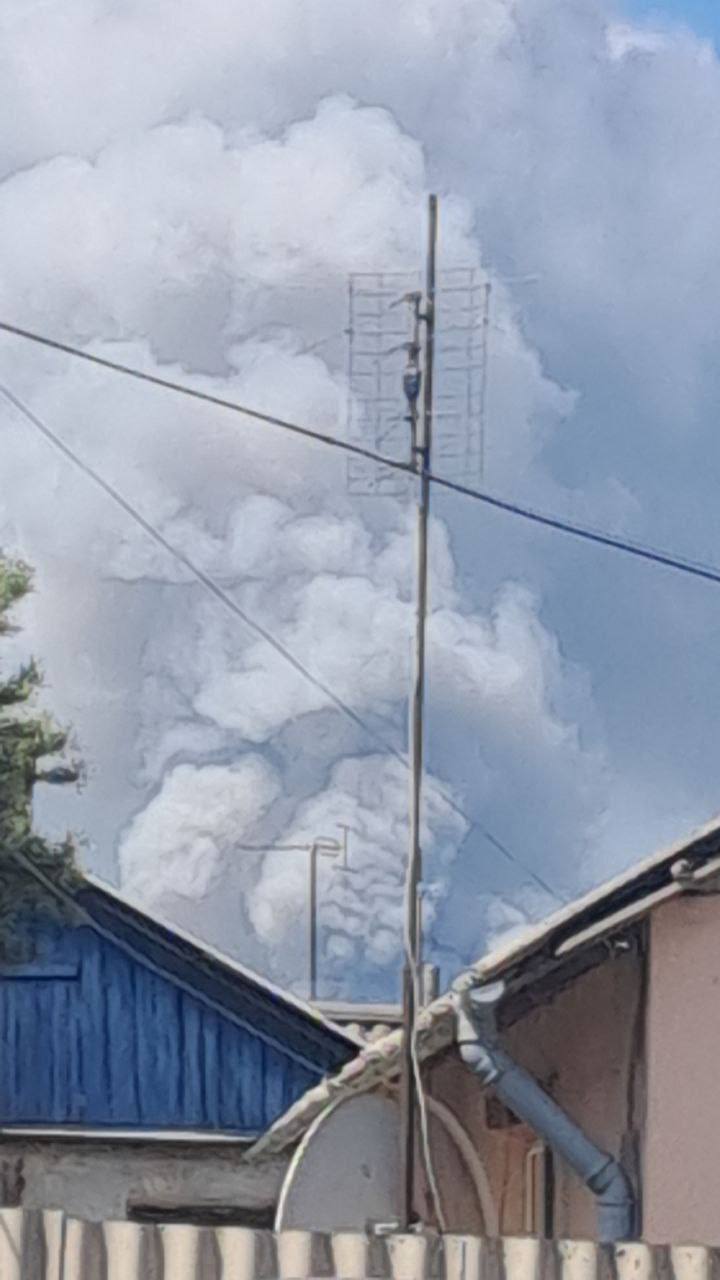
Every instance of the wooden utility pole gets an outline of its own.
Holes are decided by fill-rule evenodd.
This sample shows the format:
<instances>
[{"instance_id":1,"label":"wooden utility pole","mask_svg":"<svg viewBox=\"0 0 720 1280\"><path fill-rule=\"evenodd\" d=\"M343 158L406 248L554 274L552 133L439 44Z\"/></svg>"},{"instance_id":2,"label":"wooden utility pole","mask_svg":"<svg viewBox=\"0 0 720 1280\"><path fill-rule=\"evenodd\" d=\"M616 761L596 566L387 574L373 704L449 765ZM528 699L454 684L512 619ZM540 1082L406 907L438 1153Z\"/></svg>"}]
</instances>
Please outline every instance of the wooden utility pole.
<instances>
[{"instance_id":1,"label":"wooden utility pole","mask_svg":"<svg viewBox=\"0 0 720 1280\"><path fill-rule=\"evenodd\" d=\"M400 1105L400 1228L405 1231L412 1225L415 1176L415 1124L417 1097L414 1056L415 1019L419 995L418 976L421 962L422 942L419 926L418 897L422 880L421 817L424 729L425 660L428 581L428 542L433 404L437 225L438 204L436 195L430 195L428 206L428 235L424 295L415 316L424 322L424 346L422 400L422 414L417 414L417 389L414 400L408 392L409 367L406 382L412 434L412 463L419 482L416 535L416 614L415 657L409 728L411 762L409 844L405 897L405 925L403 983L403 1044ZM409 343L410 359L418 343Z\"/></svg>"}]
</instances>

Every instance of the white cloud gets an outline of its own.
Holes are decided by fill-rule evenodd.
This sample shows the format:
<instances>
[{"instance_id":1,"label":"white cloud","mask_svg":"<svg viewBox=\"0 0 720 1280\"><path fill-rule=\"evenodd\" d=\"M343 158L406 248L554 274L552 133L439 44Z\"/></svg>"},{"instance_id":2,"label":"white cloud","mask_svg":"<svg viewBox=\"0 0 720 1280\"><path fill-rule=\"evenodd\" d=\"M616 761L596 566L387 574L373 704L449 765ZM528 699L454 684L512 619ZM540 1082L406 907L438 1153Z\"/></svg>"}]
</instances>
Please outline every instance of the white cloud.
<instances>
[{"instance_id":1,"label":"white cloud","mask_svg":"<svg viewBox=\"0 0 720 1280\"><path fill-rule=\"evenodd\" d=\"M204 897L228 870L239 842L238 834L250 828L265 815L279 794L280 782L271 767L260 758L247 755L231 766L202 765L177 765L166 773L159 792L132 822L122 844L121 861L123 881L132 892L148 902L157 902L171 894L195 899Z\"/></svg>"},{"instance_id":2,"label":"white cloud","mask_svg":"<svg viewBox=\"0 0 720 1280\"><path fill-rule=\"evenodd\" d=\"M616 21L600 1L426 0L227 4L222 0L159 0L154 5L10 0L0 16L5 127L0 132L0 315L91 343L94 350L328 431L342 431L346 272L358 268L412 266L422 258L424 200L430 186L441 191L441 262L484 262L493 283L485 484L506 493L715 559L720 526L715 497L719 263L714 223L720 184L717 150L720 74L713 51L686 32ZM378 907L368 982L395 956L403 784L393 764L358 758L371 745L270 649L186 584L186 575L2 406L3 541L39 562L41 594L28 606L33 646L47 660L51 700L77 724L91 758L91 785L76 813L103 847L93 855L110 865L110 843L124 825L123 872L143 894L187 893L204 929L235 947L238 932L221 899L241 885L269 965L285 878L301 876L300 866L238 869L232 843L258 823L267 839L349 810L372 827ZM648 838L713 797L712 750L700 751L711 686L703 639L718 622L707 603L672 609L663 584L604 568L465 504L434 522L429 741L434 779L452 777L466 810L499 832L520 859L573 885L593 844L607 866L628 823ZM398 507L349 499L342 459L259 425L1 340L0 376L351 706L402 745L412 616L411 534ZM435 902L436 924L463 954L477 951L479 930L500 927L491 906L510 874L488 867L478 833L469 832L455 863L455 881L487 890L479 924L452 890ZM367 916L351 892L328 903L333 982L356 958ZM463 832L446 828L448 868Z\"/></svg>"},{"instance_id":3,"label":"white cloud","mask_svg":"<svg viewBox=\"0 0 720 1280\"><path fill-rule=\"evenodd\" d=\"M654 28L645 29L634 24L617 22L609 25L607 31L607 47L610 58L618 61L634 54L656 54L672 46L673 37Z\"/></svg>"},{"instance_id":4,"label":"white cloud","mask_svg":"<svg viewBox=\"0 0 720 1280\"><path fill-rule=\"evenodd\" d=\"M319 859L319 921L326 958L320 976L324 990L342 991L351 972L356 989L370 995L386 987L389 967L397 970L402 943L404 865L407 848L407 814L408 774L401 764L380 754L361 758L349 758L334 767L325 787L302 804L279 843L310 842L321 836L338 839L342 823L348 826L349 872L344 872L332 858ZM307 967L308 855L269 854L249 901L250 918L261 938L274 949L278 975L291 984ZM427 867L449 874L454 856L468 826L447 801L455 798L430 777L426 787L426 818L422 835ZM429 896L424 914L425 925L432 926L432 900Z\"/></svg>"},{"instance_id":5,"label":"white cloud","mask_svg":"<svg viewBox=\"0 0 720 1280\"><path fill-rule=\"evenodd\" d=\"M299 299L286 296L300 285L318 308L311 291L340 285L348 270L415 266L420 242L425 173L421 147L401 131L387 110L359 107L346 96L321 101L311 118L291 125L277 139L246 132L232 141L220 125L200 117L119 138L90 159L64 154L6 179L0 186L0 233L13 247L0 272L0 299L5 306L11 299L18 318L84 339L148 336L158 352L202 368L212 361L212 341L216 343L215 364L232 358L232 339L257 332L264 318L281 324L284 306L296 311ZM472 260L476 252L469 238L470 212L465 203L450 199L444 211L444 241L449 259ZM306 296L301 303L305 320L308 308Z\"/></svg>"}]
</instances>

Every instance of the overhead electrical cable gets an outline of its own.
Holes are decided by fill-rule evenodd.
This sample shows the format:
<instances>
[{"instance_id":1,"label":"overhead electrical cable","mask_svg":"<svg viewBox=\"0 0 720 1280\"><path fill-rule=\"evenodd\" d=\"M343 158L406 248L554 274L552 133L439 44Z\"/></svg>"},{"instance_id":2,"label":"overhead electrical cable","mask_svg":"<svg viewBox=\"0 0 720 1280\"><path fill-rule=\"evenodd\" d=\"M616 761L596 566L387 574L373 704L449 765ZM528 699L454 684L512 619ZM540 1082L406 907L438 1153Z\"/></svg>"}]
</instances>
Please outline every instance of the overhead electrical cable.
<instances>
[{"instance_id":1,"label":"overhead electrical cable","mask_svg":"<svg viewBox=\"0 0 720 1280\"><path fill-rule=\"evenodd\" d=\"M409 463L387 458L353 443L213 394L95 354L83 349L7 323L0 320L0 331L19 337L53 350L144 382L244 416L262 423L279 428L310 440L330 446L401 471L410 472L412 468Z\"/></svg>"},{"instance_id":2,"label":"overhead electrical cable","mask_svg":"<svg viewBox=\"0 0 720 1280\"><path fill-rule=\"evenodd\" d=\"M289 421L250 407L97 355L82 349L0 320L0 331L147 383L172 391L287 431L310 440L366 459L391 469L413 475L415 470L410 463L388 457L343 439ZM590 528L431 473L429 479L431 483L516 517L589 542L720 585L720 567L684 558L667 551Z\"/></svg>"},{"instance_id":3,"label":"overhead electrical cable","mask_svg":"<svg viewBox=\"0 0 720 1280\"><path fill-rule=\"evenodd\" d=\"M5 386L0 384L0 393L57 449L88 478L99 487L154 541L188 570L205 589L281 655L293 668L326 696L344 714L366 733L374 737L378 743L401 759L401 754L390 747L351 707L316 676L267 629L247 614L217 581L170 541L148 520L109 482L87 463Z\"/></svg>"},{"instance_id":4,"label":"overhead electrical cable","mask_svg":"<svg viewBox=\"0 0 720 1280\"><path fill-rule=\"evenodd\" d=\"M432 474L431 481L438 486L522 519L606 547L715 583L720 585L720 569L714 565L683 558L638 542L622 539L604 532L575 524L551 515Z\"/></svg>"},{"instance_id":5,"label":"overhead electrical cable","mask_svg":"<svg viewBox=\"0 0 720 1280\"><path fill-rule=\"evenodd\" d=\"M336 708L379 746L407 769L409 765L408 759L369 724L323 681L311 671L265 627L245 612L220 584L171 542L122 495L119 490L102 476L47 425L5 385L0 384L0 394L55 448L118 506L158 545L186 569L207 591L236 617L265 641L305 679L326 696ZM563 897L542 878L480 825L473 822L450 796L443 794L446 802L464 821L474 827L510 862L521 870L555 901L564 901Z\"/></svg>"}]
</instances>

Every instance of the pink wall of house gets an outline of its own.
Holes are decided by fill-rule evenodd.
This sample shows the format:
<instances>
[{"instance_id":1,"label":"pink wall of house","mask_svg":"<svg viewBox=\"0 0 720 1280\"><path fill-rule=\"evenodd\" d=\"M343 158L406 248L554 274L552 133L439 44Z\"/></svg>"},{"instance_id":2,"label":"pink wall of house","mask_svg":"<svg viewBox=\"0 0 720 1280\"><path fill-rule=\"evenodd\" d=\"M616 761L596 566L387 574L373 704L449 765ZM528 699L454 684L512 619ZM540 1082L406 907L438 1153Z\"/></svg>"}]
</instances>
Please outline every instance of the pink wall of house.
<instances>
[{"instance_id":1,"label":"pink wall of house","mask_svg":"<svg viewBox=\"0 0 720 1280\"><path fill-rule=\"evenodd\" d=\"M600 1146L620 1158L631 1173L636 1159L642 1171L642 1236L652 1243L697 1243L720 1246L720 898L681 896L653 909L648 920L647 1002L643 1002L642 963L636 952L614 955L518 1022L503 1035L507 1047ZM483 1159L503 1234L523 1233L527 1153L536 1138L522 1126L496 1130L488 1127L484 1094L453 1048L436 1061L430 1070L431 1090L453 1110ZM592 1238L597 1234L595 1201L569 1169L557 1162L554 1235ZM484 1230L466 1186L460 1193L461 1166L447 1162L447 1203L459 1206L454 1230Z\"/></svg>"},{"instance_id":2,"label":"pink wall of house","mask_svg":"<svg viewBox=\"0 0 720 1280\"><path fill-rule=\"evenodd\" d=\"M681 897L658 907L651 916L650 977L647 1022L647 1126L644 1167L644 1235L651 1242L720 1244L720 902L717 897Z\"/></svg>"},{"instance_id":3,"label":"pink wall of house","mask_svg":"<svg viewBox=\"0 0 720 1280\"><path fill-rule=\"evenodd\" d=\"M526 1015L504 1034L504 1042L514 1057L548 1088L554 1097L594 1140L614 1155L626 1158L627 1134L641 1121L642 1087L633 1064L642 1026L641 993L641 962L636 953L620 953L576 980L547 1004ZM455 1112L484 1161L503 1234L522 1233L526 1225L524 1211L526 1156L536 1137L522 1126L496 1130L487 1127L484 1095L477 1080L461 1062L454 1048L435 1061L430 1073L431 1091ZM555 1235L592 1238L596 1235L596 1211L593 1197L569 1169L556 1164ZM459 1185L449 1185L444 1199L450 1207L462 1204L462 1219L448 1224L452 1230L483 1231L483 1223L477 1216L470 1222L471 1208ZM447 1178L458 1176L448 1165Z\"/></svg>"}]
</instances>

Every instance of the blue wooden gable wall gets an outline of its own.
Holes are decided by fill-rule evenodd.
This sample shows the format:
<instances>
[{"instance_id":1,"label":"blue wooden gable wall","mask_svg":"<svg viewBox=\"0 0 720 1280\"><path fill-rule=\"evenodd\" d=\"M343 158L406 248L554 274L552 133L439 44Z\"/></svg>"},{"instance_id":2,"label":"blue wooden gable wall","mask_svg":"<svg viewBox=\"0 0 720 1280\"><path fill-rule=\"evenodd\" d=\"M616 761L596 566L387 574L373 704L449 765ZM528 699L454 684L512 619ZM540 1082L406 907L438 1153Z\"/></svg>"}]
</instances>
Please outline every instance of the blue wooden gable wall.
<instances>
[{"instance_id":1,"label":"blue wooden gable wall","mask_svg":"<svg viewBox=\"0 0 720 1280\"><path fill-rule=\"evenodd\" d=\"M83 905L92 917L90 923L36 926L33 956L23 965L0 967L0 1124L227 1131L248 1136L258 1134L314 1083L354 1055L355 1048L345 1037L261 983L239 977L235 971L126 906L92 889L83 895Z\"/></svg>"}]
</instances>

